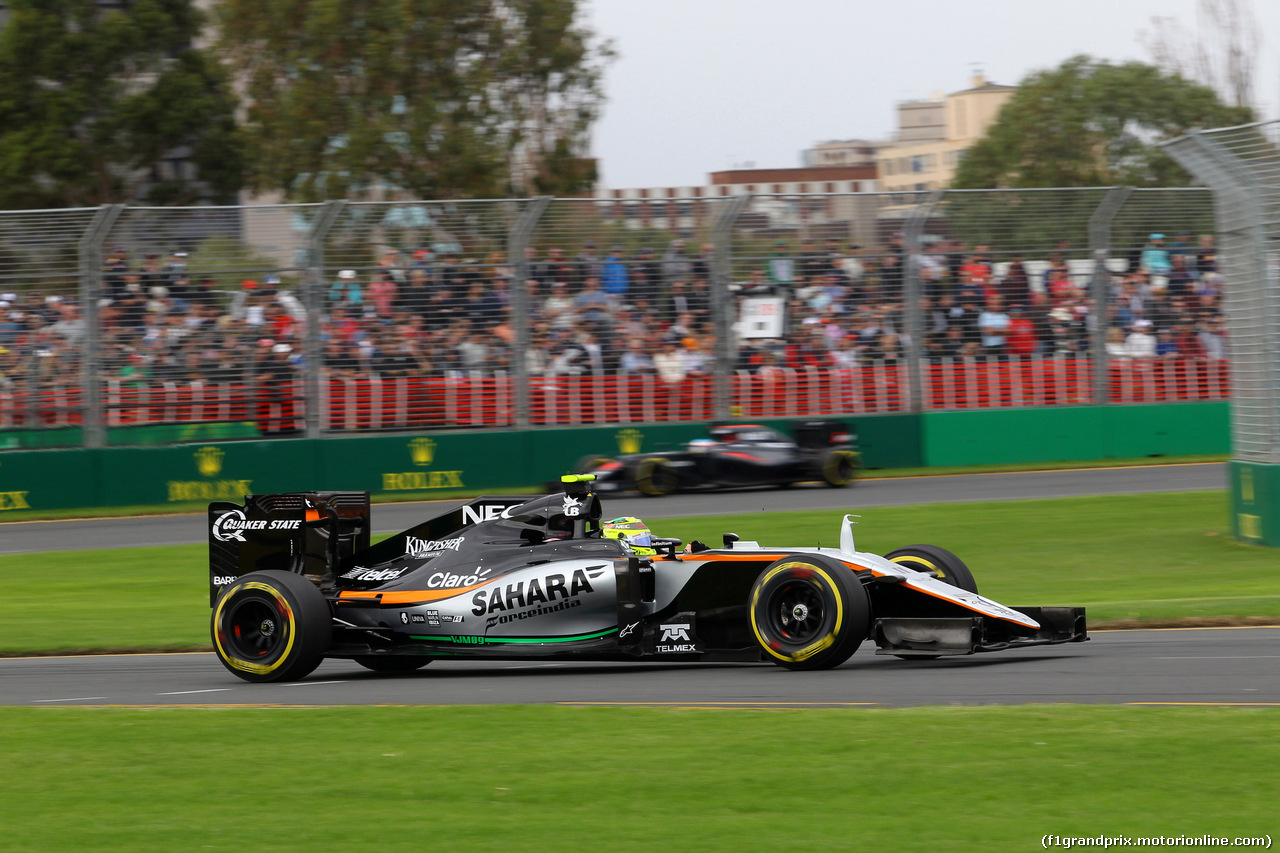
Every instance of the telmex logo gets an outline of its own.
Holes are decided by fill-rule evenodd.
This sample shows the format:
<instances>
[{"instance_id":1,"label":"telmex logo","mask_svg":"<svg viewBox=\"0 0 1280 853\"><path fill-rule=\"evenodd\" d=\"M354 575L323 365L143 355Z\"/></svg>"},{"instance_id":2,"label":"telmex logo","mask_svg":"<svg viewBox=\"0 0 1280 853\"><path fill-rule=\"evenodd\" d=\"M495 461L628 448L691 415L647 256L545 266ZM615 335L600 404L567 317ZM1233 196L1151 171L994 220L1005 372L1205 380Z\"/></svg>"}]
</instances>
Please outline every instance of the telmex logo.
<instances>
[{"instance_id":1,"label":"telmex logo","mask_svg":"<svg viewBox=\"0 0 1280 853\"><path fill-rule=\"evenodd\" d=\"M482 505L478 507L473 507L465 504L462 508L464 523L471 524L502 518L511 518L511 512L517 507L505 507L501 505Z\"/></svg>"}]
</instances>

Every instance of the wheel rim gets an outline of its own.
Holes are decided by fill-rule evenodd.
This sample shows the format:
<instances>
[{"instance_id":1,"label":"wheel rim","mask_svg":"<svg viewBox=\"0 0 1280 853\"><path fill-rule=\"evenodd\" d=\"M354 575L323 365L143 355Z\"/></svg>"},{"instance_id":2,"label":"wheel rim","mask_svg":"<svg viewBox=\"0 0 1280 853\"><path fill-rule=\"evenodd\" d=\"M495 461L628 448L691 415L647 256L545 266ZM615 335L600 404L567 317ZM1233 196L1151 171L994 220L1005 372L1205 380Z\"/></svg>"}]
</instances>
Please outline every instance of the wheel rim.
<instances>
[{"instance_id":1,"label":"wheel rim","mask_svg":"<svg viewBox=\"0 0 1280 853\"><path fill-rule=\"evenodd\" d=\"M228 646L235 655L246 661L265 662L279 654L287 643L287 619L269 599L252 594L233 604L225 618L224 633Z\"/></svg>"},{"instance_id":2,"label":"wheel rim","mask_svg":"<svg viewBox=\"0 0 1280 853\"><path fill-rule=\"evenodd\" d=\"M825 619L825 608L821 590L810 581L792 580L782 584L770 594L766 606L770 628L786 643L804 644L817 637L822 630Z\"/></svg>"}]
</instances>

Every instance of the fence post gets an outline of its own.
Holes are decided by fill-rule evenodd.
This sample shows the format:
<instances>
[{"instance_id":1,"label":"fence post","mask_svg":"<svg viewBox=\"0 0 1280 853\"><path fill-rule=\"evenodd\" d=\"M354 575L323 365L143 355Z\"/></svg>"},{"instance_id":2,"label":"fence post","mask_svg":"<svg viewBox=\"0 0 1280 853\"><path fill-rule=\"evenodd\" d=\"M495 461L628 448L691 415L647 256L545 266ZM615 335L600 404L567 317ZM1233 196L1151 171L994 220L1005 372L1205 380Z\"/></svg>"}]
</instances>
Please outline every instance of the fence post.
<instances>
[{"instance_id":1,"label":"fence post","mask_svg":"<svg viewBox=\"0 0 1280 853\"><path fill-rule=\"evenodd\" d=\"M716 345L713 370L713 417L718 420L730 419L731 392L730 383L737 357L737 342L733 331L735 302L729 287L732 282L732 230L738 219L750 204L751 194L731 197L712 222L709 238L714 246L710 283Z\"/></svg>"},{"instance_id":2,"label":"fence post","mask_svg":"<svg viewBox=\"0 0 1280 853\"><path fill-rule=\"evenodd\" d=\"M122 203L100 206L78 244L79 296L85 328L84 349L82 356L82 383L84 398L82 441L86 448L99 448L105 445L105 416L100 383L102 331L99 320L98 301L100 297L99 283L103 266L102 247L107 235L125 208Z\"/></svg>"},{"instance_id":3,"label":"fence post","mask_svg":"<svg viewBox=\"0 0 1280 853\"><path fill-rule=\"evenodd\" d=\"M924 350L922 338L924 326L920 303L923 296L920 277L921 238L928 221L946 191L938 188L932 192L914 208L904 227L903 302L904 313L903 321L906 344L904 352L908 383L907 412L920 412L923 408L923 393L922 386L923 366L921 361Z\"/></svg>"},{"instance_id":4,"label":"fence post","mask_svg":"<svg viewBox=\"0 0 1280 853\"><path fill-rule=\"evenodd\" d=\"M511 301L511 321L514 332L514 357L515 425L517 429L529 429L531 420L529 398L530 390L527 354L530 346L529 309L529 298L526 284L530 275L527 253L534 229L553 200L550 195L531 198L512 227L508 237L508 262L514 271L510 295Z\"/></svg>"},{"instance_id":5,"label":"fence post","mask_svg":"<svg viewBox=\"0 0 1280 853\"><path fill-rule=\"evenodd\" d=\"M318 439L322 434L321 379L323 368L323 347L321 325L323 314L326 277L325 254L325 240L348 203L346 199L324 202L312 224L307 243L306 273L304 280L303 303L307 318L304 373L305 417L305 438Z\"/></svg>"},{"instance_id":6,"label":"fence post","mask_svg":"<svg viewBox=\"0 0 1280 853\"><path fill-rule=\"evenodd\" d=\"M1127 201L1132 192L1132 187L1117 186L1110 188L1092 214L1088 226L1089 246L1094 265L1089 291L1094 310L1094 325L1090 337L1091 365L1091 396L1094 404L1105 404L1109 402L1109 356L1106 348L1111 294L1109 269L1107 265L1111 248L1112 225L1115 217Z\"/></svg>"}]
</instances>

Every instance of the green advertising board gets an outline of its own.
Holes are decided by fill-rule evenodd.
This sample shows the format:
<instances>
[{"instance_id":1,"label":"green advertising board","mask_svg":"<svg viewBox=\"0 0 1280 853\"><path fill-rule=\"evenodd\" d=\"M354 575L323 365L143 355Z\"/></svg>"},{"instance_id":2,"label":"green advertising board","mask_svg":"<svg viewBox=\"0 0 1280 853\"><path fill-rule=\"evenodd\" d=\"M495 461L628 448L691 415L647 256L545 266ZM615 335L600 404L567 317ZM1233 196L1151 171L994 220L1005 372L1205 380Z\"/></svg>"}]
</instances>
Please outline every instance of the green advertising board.
<instances>
[{"instance_id":1,"label":"green advertising board","mask_svg":"<svg viewBox=\"0 0 1280 853\"><path fill-rule=\"evenodd\" d=\"M1252 544L1280 547L1280 465L1232 461L1229 466L1233 534L1239 541Z\"/></svg>"}]
</instances>

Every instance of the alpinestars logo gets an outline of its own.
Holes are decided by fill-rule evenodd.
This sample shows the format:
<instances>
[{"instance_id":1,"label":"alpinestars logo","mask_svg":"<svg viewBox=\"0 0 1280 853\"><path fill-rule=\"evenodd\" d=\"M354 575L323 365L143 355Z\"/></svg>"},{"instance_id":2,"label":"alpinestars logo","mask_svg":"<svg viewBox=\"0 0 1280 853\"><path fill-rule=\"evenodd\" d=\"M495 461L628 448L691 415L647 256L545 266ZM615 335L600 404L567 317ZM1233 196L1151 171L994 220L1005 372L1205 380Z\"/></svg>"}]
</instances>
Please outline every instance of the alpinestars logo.
<instances>
[{"instance_id":1,"label":"alpinestars logo","mask_svg":"<svg viewBox=\"0 0 1280 853\"><path fill-rule=\"evenodd\" d=\"M669 653L692 652L698 651L697 645L691 639L689 633L691 626L686 623L678 623L674 624L663 624L659 626L662 632L656 647L657 653Z\"/></svg>"},{"instance_id":2,"label":"alpinestars logo","mask_svg":"<svg viewBox=\"0 0 1280 853\"><path fill-rule=\"evenodd\" d=\"M447 550L458 551L461 545L465 541L465 537L437 540L426 540L408 536L406 540L406 551L405 556L419 559L433 556L438 553Z\"/></svg>"}]
</instances>

